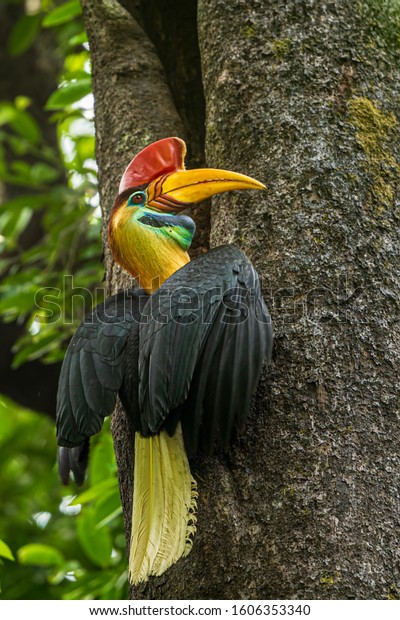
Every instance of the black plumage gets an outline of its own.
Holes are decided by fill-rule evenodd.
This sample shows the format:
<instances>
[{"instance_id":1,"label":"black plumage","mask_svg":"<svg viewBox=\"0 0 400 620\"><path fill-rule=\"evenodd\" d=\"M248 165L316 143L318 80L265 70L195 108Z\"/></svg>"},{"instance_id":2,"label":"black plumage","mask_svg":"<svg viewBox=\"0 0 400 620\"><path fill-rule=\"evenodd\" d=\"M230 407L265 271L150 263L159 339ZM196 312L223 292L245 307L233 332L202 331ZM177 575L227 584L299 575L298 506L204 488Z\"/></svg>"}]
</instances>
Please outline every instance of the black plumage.
<instances>
[{"instance_id":1,"label":"black plumage","mask_svg":"<svg viewBox=\"0 0 400 620\"><path fill-rule=\"evenodd\" d=\"M88 314L71 340L60 375L57 409L57 434L60 447L59 462L63 481L67 481L69 469L73 471L78 482L83 479L85 449L70 451L72 447L86 445L87 438L100 430L104 417L113 411L118 393L135 430L145 435L157 434L164 427L171 435L181 419L186 450L190 456L200 449L210 453L217 447L228 448L235 425L241 426L246 418L251 395L255 389L264 360L272 355L272 329L270 317L261 295L257 272L243 253L234 246L222 246L206 253L177 271L150 297L143 289L130 290L117 294Z\"/></svg>"}]
</instances>

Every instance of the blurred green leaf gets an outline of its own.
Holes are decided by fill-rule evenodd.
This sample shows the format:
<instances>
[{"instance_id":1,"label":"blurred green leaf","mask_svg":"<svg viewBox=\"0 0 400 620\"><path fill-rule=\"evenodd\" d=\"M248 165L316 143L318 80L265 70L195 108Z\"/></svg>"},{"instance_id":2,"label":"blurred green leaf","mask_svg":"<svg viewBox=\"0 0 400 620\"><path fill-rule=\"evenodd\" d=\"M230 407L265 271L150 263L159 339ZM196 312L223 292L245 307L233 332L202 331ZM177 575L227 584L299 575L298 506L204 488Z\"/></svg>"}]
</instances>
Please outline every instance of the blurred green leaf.
<instances>
[{"instance_id":1,"label":"blurred green leaf","mask_svg":"<svg viewBox=\"0 0 400 620\"><path fill-rule=\"evenodd\" d=\"M55 110L65 108L65 107L77 102L87 95L91 93L91 78L85 78L78 80L65 83L56 91L51 95L46 104L46 109L51 110Z\"/></svg>"},{"instance_id":2,"label":"blurred green leaf","mask_svg":"<svg viewBox=\"0 0 400 620\"><path fill-rule=\"evenodd\" d=\"M79 0L72 0L55 8L47 14L43 20L43 27L51 27L60 25L70 21L72 19L81 14L81 6Z\"/></svg>"},{"instance_id":3,"label":"blurred green leaf","mask_svg":"<svg viewBox=\"0 0 400 620\"><path fill-rule=\"evenodd\" d=\"M27 111L23 110L16 110L16 117L12 120L11 124L14 130L23 137L29 140L32 144L36 145L40 142L41 136L41 132L38 124L34 118Z\"/></svg>"},{"instance_id":4,"label":"blurred green leaf","mask_svg":"<svg viewBox=\"0 0 400 620\"><path fill-rule=\"evenodd\" d=\"M58 347L59 343L54 333L51 330L50 333L45 333L41 332L31 338L31 344L24 346L21 350L20 343L18 348L20 349L13 358L12 368L17 368L24 363L42 357L47 353Z\"/></svg>"},{"instance_id":5,"label":"blurred green leaf","mask_svg":"<svg viewBox=\"0 0 400 620\"><path fill-rule=\"evenodd\" d=\"M60 171L44 162L37 162L32 166L31 171L31 179L35 182L37 182L41 184L50 183L58 179L60 175Z\"/></svg>"},{"instance_id":6,"label":"blurred green leaf","mask_svg":"<svg viewBox=\"0 0 400 620\"><path fill-rule=\"evenodd\" d=\"M112 541L110 533L107 527L96 528L96 523L93 512L89 509L79 515L77 528L78 536L81 545L89 559L95 564L102 567L109 566L112 552Z\"/></svg>"},{"instance_id":7,"label":"blurred green leaf","mask_svg":"<svg viewBox=\"0 0 400 620\"><path fill-rule=\"evenodd\" d=\"M0 102L0 125L9 124L19 135L28 140L33 144L39 144L41 137L41 132L38 124L31 114L24 109L20 109L9 102Z\"/></svg>"},{"instance_id":8,"label":"blurred green leaf","mask_svg":"<svg viewBox=\"0 0 400 620\"><path fill-rule=\"evenodd\" d=\"M100 484L105 480L109 480L111 475L116 474L116 468L113 444L111 433L103 433L99 439L95 447L92 449L89 464L89 473L91 484L94 485ZM115 477L115 486L117 489L117 481Z\"/></svg>"},{"instance_id":9,"label":"blurred green leaf","mask_svg":"<svg viewBox=\"0 0 400 620\"><path fill-rule=\"evenodd\" d=\"M15 107L19 110L24 110L28 108L32 103L32 100L24 95L18 95L15 99Z\"/></svg>"},{"instance_id":10,"label":"blurred green leaf","mask_svg":"<svg viewBox=\"0 0 400 620\"><path fill-rule=\"evenodd\" d=\"M72 505L84 504L98 498L104 497L113 493L116 483L116 478L108 478L107 479L90 487L89 489L81 493L75 497L71 504Z\"/></svg>"},{"instance_id":11,"label":"blurred green leaf","mask_svg":"<svg viewBox=\"0 0 400 620\"><path fill-rule=\"evenodd\" d=\"M70 54L65 58L64 65L66 71L72 74L78 72L83 72L86 64L89 60L90 57L88 52L82 51L78 53ZM87 73L85 70L86 75L87 77Z\"/></svg>"},{"instance_id":12,"label":"blurred green leaf","mask_svg":"<svg viewBox=\"0 0 400 620\"><path fill-rule=\"evenodd\" d=\"M0 539L0 556L12 561L16 560L15 559L9 547L4 541Z\"/></svg>"},{"instance_id":13,"label":"blurred green leaf","mask_svg":"<svg viewBox=\"0 0 400 620\"><path fill-rule=\"evenodd\" d=\"M9 123L15 119L17 114L17 110L15 108L10 102L6 102L2 101L1 103L0 101L0 126Z\"/></svg>"},{"instance_id":14,"label":"blurred green leaf","mask_svg":"<svg viewBox=\"0 0 400 620\"><path fill-rule=\"evenodd\" d=\"M117 600L123 598L126 590L127 580L127 571L116 571L113 566L113 570L106 570L102 569L101 573L92 571L87 573L75 583L70 584L68 590L63 598L67 600L97 599L104 600Z\"/></svg>"},{"instance_id":15,"label":"blurred green leaf","mask_svg":"<svg viewBox=\"0 0 400 620\"><path fill-rule=\"evenodd\" d=\"M115 488L113 493L96 501L94 508L96 524L96 528L107 526L122 514L122 508L120 495L117 480L115 478Z\"/></svg>"},{"instance_id":16,"label":"blurred green leaf","mask_svg":"<svg viewBox=\"0 0 400 620\"><path fill-rule=\"evenodd\" d=\"M34 285L28 286L19 285L15 287L5 295L3 286L1 292L2 293L0 301L0 314L3 314L2 318L3 322L20 320L23 317L30 312L36 291Z\"/></svg>"},{"instance_id":17,"label":"blurred green leaf","mask_svg":"<svg viewBox=\"0 0 400 620\"><path fill-rule=\"evenodd\" d=\"M75 142L78 157L80 162L84 163L86 159L94 158L95 146L95 141L93 136L83 136L78 138Z\"/></svg>"},{"instance_id":18,"label":"blurred green leaf","mask_svg":"<svg viewBox=\"0 0 400 620\"><path fill-rule=\"evenodd\" d=\"M59 565L64 561L62 553L56 548L52 546L43 544L33 543L22 546L17 552L17 558L20 563L26 565L50 566Z\"/></svg>"},{"instance_id":19,"label":"blurred green leaf","mask_svg":"<svg viewBox=\"0 0 400 620\"><path fill-rule=\"evenodd\" d=\"M23 194L12 199L8 201L2 203L2 211L7 212L13 212L20 211L25 208L34 209L41 208L45 207L49 200L49 194L45 193L40 194ZM0 231L2 231L2 227L0 224Z\"/></svg>"},{"instance_id":20,"label":"blurred green leaf","mask_svg":"<svg viewBox=\"0 0 400 620\"><path fill-rule=\"evenodd\" d=\"M0 394L0 446L6 442L7 442L10 437L12 437L15 427L13 426L12 411L12 406L9 399Z\"/></svg>"},{"instance_id":21,"label":"blurred green leaf","mask_svg":"<svg viewBox=\"0 0 400 620\"><path fill-rule=\"evenodd\" d=\"M11 237L19 238L18 237L25 228L29 222L32 214L30 208L26 207L22 209L6 210L0 215L0 234L6 238Z\"/></svg>"},{"instance_id":22,"label":"blurred green leaf","mask_svg":"<svg viewBox=\"0 0 400 620\"><path fill-rule=\"evenodd\" d=\"M41 24L42 16L41 12L33 15L24 15L18 20L10 34L8 42L8 50L11 55L18 56L25 52L32 45L39 31Z\"/></svg>"},{"instance_id":23,"label":"blurred green leaf","mask_svg":"<svg viewBox=\"0 0 400 620\"><path fill-rule=\"evenodd\" d=\"M28 183L30 183L31 175L31 167L28 162L21 160L15 160L11 162L10 169L14 175L19 176L23 179Z\"/></svg>"},{"instance_id":24,"label":"blurred green leaf","mask_svg":"<svg viewBox=\"0 0 400 620\"><path fill-rule=\"evenodd\" d=\"M82 32L71 37L70 41L69 42L70 46L73 47L82 45L89 42L85 31L82 31Z\"/></svg>"}]
</instances>

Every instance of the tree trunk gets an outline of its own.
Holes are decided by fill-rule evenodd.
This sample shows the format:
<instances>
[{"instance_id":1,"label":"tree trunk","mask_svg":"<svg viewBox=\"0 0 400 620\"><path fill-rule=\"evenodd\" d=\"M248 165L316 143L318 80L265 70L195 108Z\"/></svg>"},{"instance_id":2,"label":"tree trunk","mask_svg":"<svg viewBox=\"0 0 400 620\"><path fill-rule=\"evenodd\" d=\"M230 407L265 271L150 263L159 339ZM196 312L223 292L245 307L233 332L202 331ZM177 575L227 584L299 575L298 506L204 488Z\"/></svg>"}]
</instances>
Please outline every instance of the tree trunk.
<instances>
[{"instance_id":1,"label":"tree trunk","mask_svg":"<svg viewBox=\"0 0 400 620\"><path fill-rule=\"evenodd\" d=\"M399 170L399 48L397 36L400 18L394 3L367 0L351 3L340 0L250 0L199 0L198 26L206 107L206 164L244 172L268 184L266 193L226 194L214 199L211 244L234 243L243 249L259 270L275 328L274 366L266 369L245 430L227 455L198 459L191 465L199 485L198 530L191 555L131 594L133 598L181 599L280 598L400 598L400 549L396 539L400 524L400 442L397 382L399 357L398 298L399 280L398 176ZM142 30L114 3L83 0L92 51L102 205L107 217L123 166L148 142L175 132L186 137L154 49ZM114 433L121 475L121 489L129 531L132 444L121 410L114 416ZM122 281L108 254L108 280L111 288Z\"/></svg>"}]
</instances>

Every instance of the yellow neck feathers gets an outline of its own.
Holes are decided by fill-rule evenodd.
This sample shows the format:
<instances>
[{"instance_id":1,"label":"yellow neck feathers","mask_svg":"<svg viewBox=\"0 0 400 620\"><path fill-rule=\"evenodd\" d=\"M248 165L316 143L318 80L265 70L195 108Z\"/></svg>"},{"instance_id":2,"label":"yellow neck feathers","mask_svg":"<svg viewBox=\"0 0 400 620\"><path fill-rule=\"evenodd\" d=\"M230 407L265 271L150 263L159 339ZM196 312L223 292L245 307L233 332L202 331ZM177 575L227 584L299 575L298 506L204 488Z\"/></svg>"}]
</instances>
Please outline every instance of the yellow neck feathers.
<instances>
[{"instance_id":1,"label":"yellow neck feathers","mask_svg":"<svg viewBox=\"0 0 400 620\"><path fill-rule=\"evenodd\" d=\"M189 256L179 243L170 236L163 233L161 229L147 227L140 224L135 217L134 210L122 206L112 214L109 229L109 242L115 261L135 278L141 287L151 294L168 278L175 272L190 261Z\"/></svg>"}]
</instances>

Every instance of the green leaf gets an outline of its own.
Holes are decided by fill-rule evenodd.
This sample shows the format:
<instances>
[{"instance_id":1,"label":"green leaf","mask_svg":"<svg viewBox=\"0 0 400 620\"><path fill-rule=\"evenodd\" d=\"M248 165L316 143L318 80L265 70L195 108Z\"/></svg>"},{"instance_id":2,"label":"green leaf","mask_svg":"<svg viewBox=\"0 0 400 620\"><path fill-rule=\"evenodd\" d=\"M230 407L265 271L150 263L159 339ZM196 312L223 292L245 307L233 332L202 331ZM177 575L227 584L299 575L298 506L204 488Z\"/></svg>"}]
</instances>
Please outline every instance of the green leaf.
<instances>
[{"instance_id":1,"label":"green leaf","mask_svg":"<svg viewBox=\"0 0 400 620\"><path fill-rule=\"evenodd\" d=\"M77 152L80 162L84 163L88 159L94 159L95 147L95 140L93 136L83 136L76 139L75 142Z\"/></svg>"},{"instance_id":2,"label":"green leaf","mask_svg":"<svg viewBox=\"0 0 400 620\"><path fill-rule=\"evenodd\" d=\"M101 497L112 494L117 483L115 478L108 478L102 482L95 485L91 487L87 490L75 497L74 499L69 505L75 505L88 503L88 502Z\"/></svg>"},{"instance_id":3,"label":"green leaf","mask_svg":"<svg viewBox=\"0 0 400 620\"><path fill-rule=\"evenodd\" d=\"M56 548L49 545L33 543L25 545L17 551L17 556L18 560L21 564L28 565L49 566L60 565L64 560L62 553Z\"/></svg>"},{"instance_id":4,"label":"green leaf","mask_svg":"<svg viewBox=\"0 0 400 620\"><path fill-rule=\"evenodd\" d=\"M111 495L97 500L93 509L95 514L96 528L100 528L110 524L113 521L122 514L121 500L117 482L116 480L115 492Z\"/></svg>"},{"instance_id":5,"label":"green leaf","mask_svg":"<svg viewBox=\"0 0 400 620\"><path fill-rule=\"evenodd\" d=\"M14 107L10 102L0 102L0 126L6 124L7 124L15 120L17 113L17 111Z\"/></svg>"},{"instance_id":6,"label":"green leaf","mask_svg":"<svg viewBox=\"0 0 400 620\"><path fill-rule=\"evenodd\" d=\"M61 5L57 7L47 14L43 21L43 27L51 27L59 25L67 22L71 20L75 17L81 14L81 6L79 0L72 0Z\"/></svg>"},{"instance_id":7,"label":"green leaf","mask_svg":"<svg viewBox=\"0 0 400 620\"><path fill-rule=\"evenodd\" d=\"M15 420L13 417L14 412L10 403L11 401L5 397L0 393L0 446L6 443L13 435L15 431Z\"/></svg>"},{"instance_id":8,"label":"green leaf","mask_svg":"<svg viewBox=\"0 0 400 620\"><path fill-rule=\"evenodd\" d=\"M60 338L59 334L53 331L52 333L46 334L39 333L36 337L31 337L32 344L24 347L15 355L12 364L12 368L16 369L25 362L34 360L43 356L54 349L59 348L60 344L59 342ZM16 346L12 349L15 350Z\"/></svg>"},{"instance_id":9,"label":"green leaf","mask_svg":"<svg viewBox=\"0 0 400 620\"><path fill-rule=\"evenodd\" d=\"M15 107L10 103L6 101L0 103L0 125L10 124L14 131L28 140L33 144L39 144L41 137L41 132L38 124L31 114L25 110Z\"/></svg>"},{"instance_id":10,"label":"green leaf","mask_svg":"<svg viewBox=\"0 0 400 620\"><path fill-rule=\"evenodd\" d=\"M73 36L72 37L69 42L69 45L72 47L83 45L84 43L88 43L88 40L87 35L85 31L82 31L82 32Z\"/></svg>"},{"instance_id":11,"label":"green leaf","mask_svg":"<svg viewBox=\"0 0 400 620\"><path fill-rule=\"evenodd\" d=\"M2 211L6 212L19 211L25 208L35 209L41 209L50 202L48 194L24 194L5 202L2 203Z\"/></svg>"},{"instance_id":12,"label":"green leaf","mask_svg":"<svg viewBox=\"0 0 400 620\"><path fill-rule=\"evenodd\" d=\"M70 48L71 47L75 47L78 45L83 45L83 44L88 42L86 33L84 30L78 34L75 34L69 41Z\"/></svg>"},{"instance_id":13,"label":"green leaf","mask_svg":"<svg viewBox=\"0 0 400 620\"><path fill-rule=\"evenodd\" d=\"M65 59L64 63L65 71L71 73L71 74L79 72L84 72L86 77L88 76L88 72L85 69L85 65L90 58L87 50L83 50L78 53L69 54Z\"/></svg>"},{"instance_id":14,"label":"green leaf","mask_svg":"<svg viewBox=\"0 0 400 620\"><path fill-rule=\"evenodd\" d=\"M34 118L27 112L23 110L18 110L16 118L12 121L11 125L14 130L15 131L35 145L39 143L41 139L41 132L38 124Z\"/></svg>"},{"instance_id":15,"label":"green leaf","mask_svg":"<svg viewBox=\"0 0 400 620\"><path fill-rule=\"evenodd\" d=\"M95 445L91 448L91 452L89 464L89 476L91 485L95 485L109 479L116 471L115 456L111 434L112 433L101 433L99 439ZM118 490L118 485L115 477L115 486Z\"/></svg>"},{"instance_id":16,"label":"green leaf","mask_svg":"<svg viewBox=\"0 0 400 620\"><path fill-rule=\"evenodd\" d=\"M18 56L25 52L31 45L34 41L40 28L42 17L40 13L33 15L23 15L16 23L10 35L8 42L8 50L11 55Z\"/></svg>"},{"instance_id":17,"label":"green leaf","mask_svg":"<svg viewBox=\"0 0 400 620\"><path fill-rule=\"evenodd\" d=\"M15 176L21 176L21 180L25 179L25 180L29 179L30 175L31 166L25 161L21 160L15 160L11 162L10 168Z\"/></svg>"},{"instance_id":18,"label":"green leaf","mask_svg":"<svg viewBox=\"0 0 400 620\"><path fill-rule=\"evenodd\" d=\"M90 560L95 564L104 567L110 564L112 552L112 540L109 529L104 527L100 528L96 528L96 523L94 515L91 510L86 510L85 513L81 513L77 520L77 529L79 541L84 551Z\"/></svg>"},{"instance_id":19,"label":"green leaf","mask_svg":"<svg viewBox=\"0 0 400 620\"><path fill-rule=\"evenodd\" d=\"M5 210L0 216L0 228L2 236L15 245L17 243L17 239L20 234L28 224L31 218L32 214L31 210L28 208L23 208L25 209L11 211Z\"/></svg>"},{"instance_id":20,"label":"green leaf","mask_svg":"<svg viewBox=\"0 0 400 620\"><path fill-rule=\"evenodd\" d=\"M32 144L27 140L21 137L20 135L16 136L11 133L7 135L7 140L14 154L18 157L24 157L30 152L32 148Z\"/></svg>"},{"instance_id":21,"label":"green leaf","mask_svg":"<svg viewBox=\"0 0 400 620\"><path fill-rule=\"evenodd\" d=\"M43 162L37 162L32 166L31 171L31 176L32 180L41 184L44 184L55 181L60 175L60 171L49 165Z\"/></svg>"},{"instance_id":22,"label":"green leaf","mask_svg":"<svg viewBox=\"0 0 400 620\"><path fill-rule=\"evenodd\" d=\"M78 80L72 82L68 82L63 85L49 97L45 107L49 110L55 110L64 108L80 100L87 95L91 93L92 89L91 80L90 78L86 78Z\"/></svg>"},{"instance_id":23,"label":"green leaf","mask_svg":"<svg viewBox=\"0 0 400 620\"><path fill-rule=\"evenodd\" d=\"M3 320L8 320L16 319L32 311L37 291L37 287L33 281L25 284L13 284L12 280L16 277L14 275L4 279L10 281L11 279L11 284L8 288L5 281L1 282L0 314L3 314ZM32 340L32 336L28 333L26 337ZM22 272L28 275L32 270ZM17 342L20 342L20 338Z\"/></svg>"},{"instance_id":24,"label":"green leaf","mask_svg":"<svg viewBox=\"0 0 400 620\"><path fill-rule=\"evenodd\" d=\"M6 101L0 102L0 125L9 124L15 132L27 140L32 144L35 145L39 143L41 139L41 131L37 122L30 113L25 110L30 101L26 98L18 98L18 96L14 105Z\"/></svg>"},{"instance_id":25,"label":"green leaf","mask_svg":"<svg viewBox=\"0 0 400 620\"><path fill-rule=\"evenodd\" d=\"M62 598L66 600L77 600L88 599L95 600L122 600L126 598L127 574L127 570L119 571L113 566L113 570L89 571L79 577L76 581L64 585Z\"/></svg>"},{"instance_id":26,"label":"green leaf","mask_svg":"<svg viewBox=\"0 0 400 620\"><path fill-rule=\"evenodd\" d=\"M0 539L0 556L12 561L16 560L15 559L12 553L10 548L8 546L4 541Z\"/></svg>"},{"instance_id":27,"label":"green leaf","mask_svg":"<svg viewBox=\"0 0 400 620\"><path fill-rule=\"evenodd\" d=\"M32 100L28 97L23 95L18 95L15 99L15 107L19 110L25 110L32 104Z\"/></svg>"}]
</instances>

